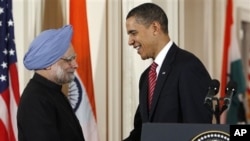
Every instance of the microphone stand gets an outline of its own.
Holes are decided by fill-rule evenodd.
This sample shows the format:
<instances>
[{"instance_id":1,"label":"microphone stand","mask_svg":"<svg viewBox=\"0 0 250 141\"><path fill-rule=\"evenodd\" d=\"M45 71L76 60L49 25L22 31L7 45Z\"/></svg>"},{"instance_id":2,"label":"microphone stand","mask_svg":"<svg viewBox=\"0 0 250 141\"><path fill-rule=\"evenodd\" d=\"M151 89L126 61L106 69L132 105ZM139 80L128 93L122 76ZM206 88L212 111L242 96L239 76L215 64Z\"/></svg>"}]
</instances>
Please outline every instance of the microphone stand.
<instances>
[{"instance_id":1,"label":"microphone stand","mask_svg":"<svg viewBox=\"0 0 250 141\"><path fill-rule=\"evenodd\" d=\"M224 101L223 98L221 98L213 97L212 100L212 104L214 100L216 103L214 109L213 108L211 105L211 109L215 117L217 125L218 124L220 124L220 117L223 112L228 108L228 107L229 106L224 103L221 109L220 106L221 108L220 103L220 101Z\"/></svg>"},{"instance_id":2,"label":"microphone stand","mask_svg":"<svg viewBox=\"0 0 250 141\"><path fill-rule=\"evenodd\" d=\"M213 113L215 117L217 125L218 124L220 124L220 116L222 112L220 112L220 101L217 97L213 97L212 100L215 101L216 101L215 108L216 109L212 111L215 111Z\"/></svg>"}]
</instances>

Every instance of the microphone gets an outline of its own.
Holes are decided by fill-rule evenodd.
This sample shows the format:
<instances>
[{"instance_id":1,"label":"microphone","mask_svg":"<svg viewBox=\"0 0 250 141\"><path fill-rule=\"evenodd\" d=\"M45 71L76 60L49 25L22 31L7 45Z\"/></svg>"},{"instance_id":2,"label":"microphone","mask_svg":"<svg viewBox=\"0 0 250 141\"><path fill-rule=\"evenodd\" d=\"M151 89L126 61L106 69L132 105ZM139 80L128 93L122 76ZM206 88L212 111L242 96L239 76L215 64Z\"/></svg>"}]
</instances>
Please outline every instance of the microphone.
<instances>
[{"instance_id":1,"label":"microphone","mask_svg":"<svg viewBox=\"0 0 250 141\"><path fill-rule=\"evenodd\" d=\"M231 80L232 81L229 81L226 87L226 94L224 98L224 106L225 104L228 108L231 103L231 100L234 94L236 94L237 88L237 83Z\"/></svg>"},{"instance_id":2,"label":"microphone","mask_svg":"<svg viewBox=\"0 0 250 141\"><path fill-rule=\"evenodd\" d=\"M211 109L212 105L212 101L214 96L218 93L220 85L219 81L215 79L213 79L210 83L209 87L208 88L208 92L206 97L205 98L204 104L210 107Z\"/></svg>"}]
</instances>

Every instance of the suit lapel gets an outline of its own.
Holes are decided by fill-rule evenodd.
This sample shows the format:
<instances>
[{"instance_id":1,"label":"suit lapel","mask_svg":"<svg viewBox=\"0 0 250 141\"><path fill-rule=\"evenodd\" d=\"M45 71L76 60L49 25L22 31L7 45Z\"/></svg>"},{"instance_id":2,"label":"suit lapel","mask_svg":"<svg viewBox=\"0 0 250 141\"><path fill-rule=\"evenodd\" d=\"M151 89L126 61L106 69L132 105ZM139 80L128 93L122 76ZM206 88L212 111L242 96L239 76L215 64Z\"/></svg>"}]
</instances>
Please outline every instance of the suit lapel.
<instances>
[{"instance_id":1,"label":"suit lapel","mask_svg":"<svg viewBox=\"0 0 250 141\"><path fill-rule=\"evenodd\" d=\"M149 114L149 119L150 121L155 110L159 97L161 93L161 91L170 72L172 67L172 65L171 65L174 60L176 52L177 52L178 47L174 44L173 44L170 49L165 58L161 67L158 75L153 97L151 110Z\"/></svg>"}]
</instances>

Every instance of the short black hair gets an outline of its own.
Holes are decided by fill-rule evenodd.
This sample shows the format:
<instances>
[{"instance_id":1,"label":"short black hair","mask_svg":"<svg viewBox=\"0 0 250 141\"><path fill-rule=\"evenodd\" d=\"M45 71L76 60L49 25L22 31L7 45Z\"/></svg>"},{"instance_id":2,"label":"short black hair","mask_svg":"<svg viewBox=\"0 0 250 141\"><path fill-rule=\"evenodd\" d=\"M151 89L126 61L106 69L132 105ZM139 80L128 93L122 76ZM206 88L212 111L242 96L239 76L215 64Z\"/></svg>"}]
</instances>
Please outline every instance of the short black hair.
<instances>
[{"instance_id":1,"label":"short black hair","mask_svg":"<svg viewBox=\"0 0 250 141\"><path fill-rule=\"evenodd\" d=\"M153 3L144 3L132 9L128 14L126 18L127 19L131 17L135 17L137 22L146 26L149 26L152 22L157 21L161 26L163 32L167 34L168 34L168 19L166 14L162 8L157 5Z\"/></svg>"}]
</instances>

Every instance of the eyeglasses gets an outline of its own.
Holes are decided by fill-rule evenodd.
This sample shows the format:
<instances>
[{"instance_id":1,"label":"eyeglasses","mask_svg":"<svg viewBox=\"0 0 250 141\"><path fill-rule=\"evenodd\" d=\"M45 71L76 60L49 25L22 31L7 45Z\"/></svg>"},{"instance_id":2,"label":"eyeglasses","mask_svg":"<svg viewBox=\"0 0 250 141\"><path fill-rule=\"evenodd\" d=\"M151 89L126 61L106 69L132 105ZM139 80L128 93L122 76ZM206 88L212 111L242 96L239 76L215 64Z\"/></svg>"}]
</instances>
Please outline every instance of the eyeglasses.
<instances>
[{"instance_id":1,"label":"eyeglasses","mask_svg":"<svg viewBox=\"0 0 250 141\"><path fill-rule=\"evenodd\" d=\"M68 57L63 57L59 59L61 59L68 63L70 63L74 60L76 59L76 55L75 55Z\"/></svg>"}]
</instances>

